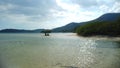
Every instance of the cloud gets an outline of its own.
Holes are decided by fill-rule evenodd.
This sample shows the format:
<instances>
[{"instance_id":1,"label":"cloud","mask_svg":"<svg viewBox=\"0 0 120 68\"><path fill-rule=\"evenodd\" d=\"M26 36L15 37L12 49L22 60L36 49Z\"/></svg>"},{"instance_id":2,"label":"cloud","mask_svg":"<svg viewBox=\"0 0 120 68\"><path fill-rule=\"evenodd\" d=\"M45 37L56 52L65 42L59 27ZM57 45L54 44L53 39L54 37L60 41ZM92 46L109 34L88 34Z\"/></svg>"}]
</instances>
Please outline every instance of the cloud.
<instances>
[{"instance_id":1,"label":"cloud","mask_svg":"<svg viewBox=\"0 0 120 68\"><path fill-rule=\"evenodd\" d=\"M41 14L45 14L49 13L49 9L54 8L56 8L56 4L55 4L54 0L0 0L0 4L1 8L0 7L1 11L2 9L6 9L5 12L6 10L10 12L8 13L15 14L21 14L28 15Z\"/></svg>"},{"instance_id":2,"label":"cloud","mask_svg":"<svg viewBox=\"0 0 120 68\"><path fill-rule=\"evenodd\" d=\"M110 12L120 12L120 0L87 0L0 0L0 28L10 28L8 27L17 28L41 28L39 27L46 28L51 28L56 27L67 24L70 22L79 22L88 21L96 18L103 14Z\"/></svg>"},{"instance_id":3,"label":"cloud","mask_svg":"<svg viewBox=\"0 0 120 68\"><path fill-rule=\"evenodd\" d=\"M3 5L0 5L0 12L9 10L10 9L14 8L14 6L10 4L5 5L1 4Z\"/></svg>"},{"instance_id":4,"label":"cloud","mask_svg":"<svg viewBox=\"0 0 120 68\"><path fill-rule=\"evenodd\" d=\"M66 3L65 0L56 0L57 5L63 9L63 10L72 11L79 10L77 9L81 7L77 4L74 4Z\"/></svg>"},{"instance_id":5,"label":"cloud","mask_svg":"<svg viewBox=\"0 0 120 68\"><path fill-rule=\"evenodd\" d=\"M86 7L90 7L96 5L98 5L96 0L92 1L94 0L86 0L88 1L80 0L72 0L72 3L75 3L80 5L85 8Z\"/></svg>"},{"instance_id":6,"label":"cloud","mask_svg":"<svg viewBox=\"0 0 120 68\"><path fill-rule=\"evenodd\" d=\"M109 11L112 12L120 12L120 0L119 2L115 2L113 6Z\"/></svg>"},{"instance_id":7,"label":"cloud","mask_svg":"<svg viewBox=\"0 0 120 68\"><path fill-rule=\"evenodd\" d=\"M51 14L50 12L51 8L54 9L56 9L57 8L55 3L54 0L0 0L0 15L1 13L0 18L8 19L6 20L10 19L9 20L13 21L20 22L22 21L21 20L25 22L29 21L29 22L33 20L36 21L34 20L38 21L36 20L41 21L39 20L43 21L43 19L47 19L46 20L49 18L53 18L49 15ZM19 19L20 21L18 21Z\"/></svg>"},{"instance_id":8,"label":"cloud","mask_svg":"<svg viewBox=\"0 0 120 68\"><path fill-rule=\"evenodd\" d=\"M104 4L104 5L99 6L100 11L103 13L104 13L117 12L117 13L120 12L120 7L119 9L120 5L120 2L114 2L113 4L109 5Z\"/></svg>"},{"instance_id":9,"label":"cloud","mask_svg":"<svg viewBox=\"0 0 120 68\"><path fill-rule=\"evenodd\" d=\"M113 0L116 2L120 2L120 0Z\"/></svg>"}]
</instances>

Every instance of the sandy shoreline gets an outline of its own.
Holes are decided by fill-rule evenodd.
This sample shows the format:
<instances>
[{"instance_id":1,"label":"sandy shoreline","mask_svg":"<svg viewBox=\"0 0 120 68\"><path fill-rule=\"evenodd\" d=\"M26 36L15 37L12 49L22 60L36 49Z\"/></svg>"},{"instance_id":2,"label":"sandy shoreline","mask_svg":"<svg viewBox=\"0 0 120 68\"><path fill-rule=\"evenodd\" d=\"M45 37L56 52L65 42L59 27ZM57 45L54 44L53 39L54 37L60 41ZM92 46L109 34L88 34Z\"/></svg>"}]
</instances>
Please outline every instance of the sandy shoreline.
<instances>
[{"instance_id":1,"label":"sandy shoreline","mask_svg":"<svg viewBox=\"0 0 120 68\"><path fill-rule=\"evenodd\" d=\"M97 40L104 40L115 41L119 41L120 43L120 37L116 37L104 36L100 35L102 36L92 36L88 37L80 36L75 33L71 34L67 36L77 36L81 38L84 38Z\"/></svg>"}]
</instances>

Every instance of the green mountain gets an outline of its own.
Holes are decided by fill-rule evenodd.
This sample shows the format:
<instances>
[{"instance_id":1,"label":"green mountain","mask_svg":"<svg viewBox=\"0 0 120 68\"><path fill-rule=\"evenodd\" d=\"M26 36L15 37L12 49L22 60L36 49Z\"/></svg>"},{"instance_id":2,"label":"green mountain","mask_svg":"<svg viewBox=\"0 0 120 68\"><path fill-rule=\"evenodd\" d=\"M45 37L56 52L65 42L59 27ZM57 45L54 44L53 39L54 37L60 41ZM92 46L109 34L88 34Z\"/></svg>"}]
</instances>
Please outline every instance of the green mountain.
<instances>
[{"instance_id":1,"label":"green mountain","mask_svg":"<svg viewBox=\"0 0 120 68\"><path fill-rule=\"evenodd\" d=\"M116 20L120 17L120 13L106 13L108 14L103 14L103 15L93 20L85 22L81 22L79 23L73 22L61 27L55 28L51 31L54 32L74 32L77 27L90 23L95 22L99 22L97 21L101 22L106 21L107 22L111 22L118 21Z\"/></svg>"},{"instance_id":2,"label":"green mountain","mask_svg":"<svg viewBox=\"0 0 120 68\"><path fill-rule=\"evenodd\" d=\"M77 34L83 36L93 36L98 35L111 36L120 36L120 15L117 19L116 17L117 20L113 21L94 21L79 27L76 29ZM114 19L115 19L115 18L114 17Z\"/></svg>"}]
</instances>

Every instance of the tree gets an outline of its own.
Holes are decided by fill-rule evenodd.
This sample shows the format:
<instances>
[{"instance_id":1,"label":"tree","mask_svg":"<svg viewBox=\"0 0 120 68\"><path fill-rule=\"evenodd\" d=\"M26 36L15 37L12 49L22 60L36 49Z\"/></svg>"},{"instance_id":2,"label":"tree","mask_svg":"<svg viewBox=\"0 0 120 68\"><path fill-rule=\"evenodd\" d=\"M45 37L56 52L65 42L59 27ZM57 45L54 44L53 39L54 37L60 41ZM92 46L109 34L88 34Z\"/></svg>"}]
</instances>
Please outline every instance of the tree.
<instances>
[{"instance_id":1,"label":"tree","mask_svg":"<svg viewBox=\"0 0 120 68\"><path fill-rule=\"evenodd\" d=\"M120 36L120 21L119 23L120 20L113 22L92 22L84 25L77 28L76 31L78 35L87 36L91 36L100 35L113 36Z\"/></svg>"},{"instance_id":2,"label":"tree","mask_svg":"<svg viewBox=\"0 0 120 68\"><path fill-rule=\"evenodd\" d=\"M42 33L45 33L45 36L49 36L49 33L51 33L51 30L47 29L43 30Z\"/></svg>"}]
</instances>

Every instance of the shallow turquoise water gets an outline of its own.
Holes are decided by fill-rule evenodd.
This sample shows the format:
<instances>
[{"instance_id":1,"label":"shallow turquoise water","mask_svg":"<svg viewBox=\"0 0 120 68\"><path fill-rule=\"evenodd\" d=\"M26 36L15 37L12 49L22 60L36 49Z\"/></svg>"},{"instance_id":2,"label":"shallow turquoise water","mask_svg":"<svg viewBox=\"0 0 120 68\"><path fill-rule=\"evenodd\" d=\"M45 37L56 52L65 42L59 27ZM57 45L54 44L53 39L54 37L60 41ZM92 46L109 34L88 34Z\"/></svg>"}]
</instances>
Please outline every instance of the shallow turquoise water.
<instances>
[{"instance_id":1,"label":"shallow turquoise water","mask_svg":"<svg viewBox=\"0 0 120 68\"><path fill-rule=\"evenodd\" d=\"M0 68L120 68L120 44L117 43L112 41L100 39L85 38L76 36L74 33L53 33L49 36L44 36L44 34L0 34Z\"/></svg>"}]
</instances>

